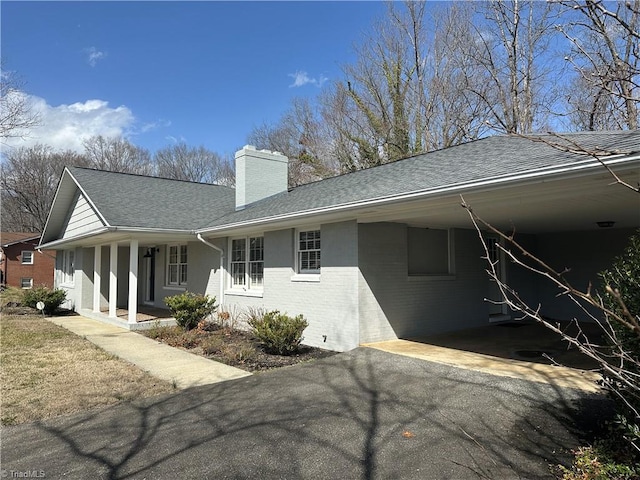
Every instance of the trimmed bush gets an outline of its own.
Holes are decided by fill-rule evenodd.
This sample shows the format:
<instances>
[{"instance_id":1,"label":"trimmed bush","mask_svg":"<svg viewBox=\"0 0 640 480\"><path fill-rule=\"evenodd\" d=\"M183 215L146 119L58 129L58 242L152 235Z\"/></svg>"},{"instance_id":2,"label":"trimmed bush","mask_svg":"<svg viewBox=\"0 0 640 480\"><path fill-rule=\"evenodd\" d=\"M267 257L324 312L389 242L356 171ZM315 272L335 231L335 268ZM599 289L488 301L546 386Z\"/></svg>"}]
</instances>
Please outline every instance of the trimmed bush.
<instances>
[{"instance_id":1,"label":"trimmed bush","mask_svg":"<svg viewBox=\"0 0 640 480\"><path fill-rule=\"evenodd\" d=\"M216 298L205 295L201 295L190 292L183 293L165 298L165 302L172 314L176 319L177 324L185 330L190 330L196 328L199 322L207 317L215 311L217 307L215 304Z\"/></svg>"},{"instance_id":2,"label":"trimmed bush","mask_svg":"<svg viewBox=\"0 0 640 480\"><path fill-rule=\"evenodd\" d=\"M25 291L23 301L25 305L32 308L36 308L37 303L41 301L44 303L44 313L48 315L54 314L66 299L66 293L64 290L58 289L53 290L47 287L37 287Z\"/></svg>"},{"instance_id":3,"label":"trimmed bush","mask_svg":"<svg viewBox=\"0 0 640 480\"><path fill-rule=\"evenodd\" d=\"M282 355L290 355L298 351L299 346L303 338L302 335L308 323L301 314L293 318L276 310L265 313L261 316L252 315L248 321L254 335L261 343L267 352Z\"/></svg>"}]
</instances>

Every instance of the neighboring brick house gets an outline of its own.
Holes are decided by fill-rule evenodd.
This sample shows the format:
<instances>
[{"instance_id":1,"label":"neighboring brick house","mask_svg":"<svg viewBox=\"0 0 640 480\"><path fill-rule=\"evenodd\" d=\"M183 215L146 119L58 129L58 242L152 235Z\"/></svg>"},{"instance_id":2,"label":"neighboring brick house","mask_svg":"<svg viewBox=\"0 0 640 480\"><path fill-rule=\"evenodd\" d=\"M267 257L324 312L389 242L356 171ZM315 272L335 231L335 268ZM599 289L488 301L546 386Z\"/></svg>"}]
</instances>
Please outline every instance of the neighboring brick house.
<instances>
[{"instance_id":1,"label":"neighboring brick house","mask_svg":"<svg viewBox=\"0 0 640 480\"><path fill-rule=\"evenodd\" d=\"M55 249L38 252L36 248L40 241L40 235L32 233L16 232L0 232L0 285L21 288L30 288L43 285L52 288L54 283L54 276L56 253Z\"/></svg>"}]
</instances>

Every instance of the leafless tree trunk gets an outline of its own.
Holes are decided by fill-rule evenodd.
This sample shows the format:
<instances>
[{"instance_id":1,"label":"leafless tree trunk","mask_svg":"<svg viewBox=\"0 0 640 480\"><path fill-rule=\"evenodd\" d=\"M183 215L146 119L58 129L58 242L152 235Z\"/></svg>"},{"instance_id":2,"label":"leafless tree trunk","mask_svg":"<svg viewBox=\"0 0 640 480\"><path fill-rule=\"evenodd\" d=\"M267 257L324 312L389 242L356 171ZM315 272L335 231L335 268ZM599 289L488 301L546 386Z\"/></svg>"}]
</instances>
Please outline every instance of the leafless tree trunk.
<instances>
[{"instance_id":1,"label":"leafless tree trunk","mask_svg":"<svg viewBox=\"0 0 640 480\"><path fill-rule=\"evenodd\" d=\"M227 161L214 152L208 150L202 146L198 147L190 147L183 143L166 147L157 151L154 156L156 174L161 177L195 182L227 185L230 181L226 165Z\"/></svg>"},{"instance_id":2,"label":"leafless tree trunk","mask_svg":"<svg viewBox=\"0 0 640 480\"><path fill-rule=\"evenodd\" d=\"M11 138L19 138L27 136L30 128L38 125L40 121L38 113L33 110L23 89L24 86L15 73L4 69L4 65L0 65L0 139L5 140Z\"/></svg>"},{"instance_id":3,"label":"leafless tree trunk","mask_svg":"<svg viewBox=\"0 0 640 480\"><path fill-rule=\"evenodd\" d=\"M83 144L85 151L85 155L91 167L98 169L117 172L147 175L153 174L153 167L150 155L148 151L134 145L125 139L119 138L108 138L98 135L85 140Z\"/></svg>"},{"instance_id":4,"label":"leafless tree trunk","mask_svg":"<svg viewBox=\"0 0 640 480\"><path fill-rule=\"evenodd\" d=\"M568 100L578 129L638 129L640 93L640 0L631 0L624 2L604 2L600 0L573 0L561 2L571 9L564 15L570 20L565 24L558 27L570 43L571 51L566 58L578 75Z\"/></svg>"},{"instance_id":5,"label":"leafless tree trunk","mask_svg":"<svg viewBox=\"0 0 640 480\"><path fill-rule=\"evenodd\" d=\"M83 157L73 152L53 152L51 148L43 145L37 145L33 147L10 150L2 165L0 180L1 189L2 231L13 231L41 232L44 228L62 170L67 165L85 166L87 162Z\"/></svg>"},{"instance_id":6,"label":"leafless tree trunk","mask_svg":"<svg viewBox=\"0 0 640 480\"><path fill-rule=\"evenodd\" d=\"M330 155L328 146L331 142L326 136L326 132L318 113L307 99L295 98L290 107L274 125L267 124L254 128L248 137L248 143L258 147L281 152L289 158L289 186L296 186L340 173L339 167Z\"/></svg>"},{"instance_id":7,"label":"leafless tree trunk","mask_svg":"<svg viewBox=\"0 0 640 480\"><path fill-rule=\"evenodd\" d=\"M471 63L475 65L474 72L481 72L468 78L468 90L476 95L489 111L487 122L494 130L509 133L530 133L539 123L545 123L544 114L552 100L546 97L553 91L550 87L550 71L543 67L542 58L547 49L553 28L550 18L551 7L542 2L526 0L509 0L501 1L493 0L489 2L480 2L476 4L487 22L474 22L469 26L474 29L475 42L470 45L469 55Z\"/></svg>"}]
</instances>

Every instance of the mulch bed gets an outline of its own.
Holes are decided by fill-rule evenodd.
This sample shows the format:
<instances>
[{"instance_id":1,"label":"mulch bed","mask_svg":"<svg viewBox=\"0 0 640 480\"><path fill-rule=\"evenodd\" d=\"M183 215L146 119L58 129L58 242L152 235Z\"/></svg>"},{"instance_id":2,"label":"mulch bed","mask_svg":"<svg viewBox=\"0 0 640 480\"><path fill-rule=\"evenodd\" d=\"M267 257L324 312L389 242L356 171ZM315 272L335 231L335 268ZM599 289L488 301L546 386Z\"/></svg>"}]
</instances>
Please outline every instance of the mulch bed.
<instances>
[{"instance_id":1,"label":"mulch bed","mask_svg":"<svg viewBox=\"0 0 640 480\"><path fill-rule=\"evenodd\" d=\"M175 347L251 372L264 371L293 365L335 355L337 352L301 345L296 353L289 355L279 355L266 352L255 337L250 332L226 327L205 331L196 329L186 332L178 327L155 327L149 330L138 331L139 333L171 346Z\"/></svg>"}]
</instances>

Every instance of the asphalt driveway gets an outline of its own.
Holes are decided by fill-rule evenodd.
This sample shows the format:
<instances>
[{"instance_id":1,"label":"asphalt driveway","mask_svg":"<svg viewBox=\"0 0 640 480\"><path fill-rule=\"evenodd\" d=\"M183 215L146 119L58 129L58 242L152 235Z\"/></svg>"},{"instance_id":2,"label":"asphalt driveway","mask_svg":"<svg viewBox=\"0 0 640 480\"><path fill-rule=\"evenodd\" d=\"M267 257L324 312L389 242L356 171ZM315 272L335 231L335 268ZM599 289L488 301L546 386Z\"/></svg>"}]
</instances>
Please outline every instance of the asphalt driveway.
<instances>
[{"instance_id":1,"label":"asphalt driveway","mask_svg":"<svg viewBox=\"0 0 640 480\"><path fill-rule=\"evenodd\" d=\"M583 418L594 420L606 410L607 402L600 396L543 384L471 371L365 348L307 364L212 385L191 388L174 394L56 419L44 423L2 428L2 476L17 477L16 472L31 472L47 478L84 479L90 478L205 479L247 478L308 479L401 479L552 478L548 465L568 461L567 449L581 444L579 430L584 429ZM587 416L576 417L573 409L577 404L587 408Z\"/></svg>"}]
</instances>

